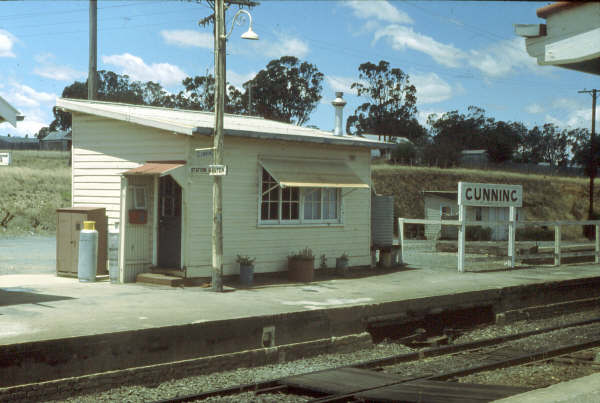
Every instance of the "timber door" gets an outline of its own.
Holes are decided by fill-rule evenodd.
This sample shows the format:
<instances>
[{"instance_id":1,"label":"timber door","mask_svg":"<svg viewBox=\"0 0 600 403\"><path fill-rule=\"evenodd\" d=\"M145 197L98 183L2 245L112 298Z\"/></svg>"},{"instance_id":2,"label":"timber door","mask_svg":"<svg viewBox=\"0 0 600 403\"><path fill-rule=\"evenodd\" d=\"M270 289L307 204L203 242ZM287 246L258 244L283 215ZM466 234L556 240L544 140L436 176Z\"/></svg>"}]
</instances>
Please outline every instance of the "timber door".
<instances>
[{"instance_id":1,"label":"timber door","mask_svg":"<svg viewBox=\"0 0 600 403\"><path fill-rule=\"evenodd\" d=\"M181 269L181 193L181 188L170 175L168 175L160 178L159 189L158 233L158 266L162 268Z\"/></svg>"}]
</instances>

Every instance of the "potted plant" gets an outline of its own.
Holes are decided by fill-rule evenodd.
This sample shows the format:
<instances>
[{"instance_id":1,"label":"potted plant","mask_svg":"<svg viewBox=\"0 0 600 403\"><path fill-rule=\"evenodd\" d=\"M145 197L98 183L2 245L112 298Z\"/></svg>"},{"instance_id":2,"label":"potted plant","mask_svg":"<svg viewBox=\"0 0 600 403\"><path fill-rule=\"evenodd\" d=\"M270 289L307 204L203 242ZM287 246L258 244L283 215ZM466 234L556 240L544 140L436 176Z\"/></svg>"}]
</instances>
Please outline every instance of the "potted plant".
<instances>
[{"instance_id":1,"label":"potted plant","mask_svg":"<svg viewBox=\"0 0 600 403\"><path fill-rule=\"evenodd\" d=\"M336 271L338 275L347 276L348 274L348 263L349 259L347 254L344 252L340 257L336 258Z\"/></svg>"},{"instance_id":2,"label":"potted plant","mask_svg":"<svg viewBox=\"0 0 600 403\"><path fill-rule=\"evenodd\" d=\"M237 255L236 261L240 267L240 282L245 285L252 285L253 281L254 267L253 262L254 264L255 259L250 257L246 255Z\"/></svg>"},{"instance_id":3,"label":"potted plant","mask_svg":"<svg viewBox=\"0 0 600 403\"><path fill-rule=\"evenodd\" d=\"M311 282L314 278L314 262L315 258L311 249L307 247L298 252L288 256L288 276L291 281L298 282Z\"/></svg>"}]
</instances>

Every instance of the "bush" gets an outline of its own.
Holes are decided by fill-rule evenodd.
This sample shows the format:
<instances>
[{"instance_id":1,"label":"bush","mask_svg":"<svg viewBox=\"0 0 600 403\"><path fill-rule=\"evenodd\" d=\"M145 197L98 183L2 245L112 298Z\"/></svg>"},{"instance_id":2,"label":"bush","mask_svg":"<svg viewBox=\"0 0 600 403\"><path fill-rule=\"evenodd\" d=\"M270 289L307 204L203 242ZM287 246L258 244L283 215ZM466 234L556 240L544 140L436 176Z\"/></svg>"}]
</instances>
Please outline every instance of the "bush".
<instances>
[{"instance_id":1,"label":"bush","mask_svg":"<svg viewBox=\"0 0 600 403\"><path fill-rule=\"evenodd\" d=\"M392 151L391 156L391 160L396 163L409 163L416 159L417 151L415 147L412 143L408 142L404 142L397 145Z\"/></svg>"},{"instance_id":2,"label":"bush","mask_svg":"<svg viewBox=\"0 0 600 403\"><path fill-rule=\"evenodd\" d=\"M554 231L546 227L522 227L516 229L516 241L554 241Z\"/></svg>"},{"instance_id":3,"label":"bush","mask_svg":"<svg viewBox=\"0 0 600 403\"><path fill-rule=\"evenodd\" d=\"M474 226L467 226L465 236L467 241L491 241L491 236L492 230L490 227Z\"/></svg>"}]
</instances>

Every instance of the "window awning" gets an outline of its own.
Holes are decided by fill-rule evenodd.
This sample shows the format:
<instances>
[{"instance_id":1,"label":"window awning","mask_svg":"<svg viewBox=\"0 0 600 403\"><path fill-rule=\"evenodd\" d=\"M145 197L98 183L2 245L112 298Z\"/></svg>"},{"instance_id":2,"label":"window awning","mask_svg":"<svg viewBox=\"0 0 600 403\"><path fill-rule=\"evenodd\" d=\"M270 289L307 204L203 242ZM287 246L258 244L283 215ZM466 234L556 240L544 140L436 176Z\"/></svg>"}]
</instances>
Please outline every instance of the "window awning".
<instances>
[{"instance_id":1,"label":"window awning","mask_svg":"<svg viewBox=\"0 0 600 403\"><path fill-rule=\"evenodd\" d=\"M183 186L185 174L185 169L186 161L180 161L149 161L142 165L136 168L123 172L123 175L158 175L160 176L171 175L180 186Z\"/></svg>"},{"instance_id":2,"label":"window awning","mask_svg":"<svg viewBox=\"0 0 600 403\"><path fill-rule=\"evenodd\" d=\"M269 158L260 158L259 161L266 171L283 187L322 187L345 188L370 188L369 184L359 178L345 162L333 160L289 159Z\"/></svg>"}]
</instances>

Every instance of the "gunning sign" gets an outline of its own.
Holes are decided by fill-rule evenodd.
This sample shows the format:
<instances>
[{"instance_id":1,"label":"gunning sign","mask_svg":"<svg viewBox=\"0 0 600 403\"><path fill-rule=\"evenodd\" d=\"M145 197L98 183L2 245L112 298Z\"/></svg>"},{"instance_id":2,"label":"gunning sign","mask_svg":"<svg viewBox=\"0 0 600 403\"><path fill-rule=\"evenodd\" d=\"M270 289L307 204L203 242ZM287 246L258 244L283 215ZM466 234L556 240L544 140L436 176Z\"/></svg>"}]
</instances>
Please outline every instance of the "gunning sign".
<instances>
[{"instance_id":1,"label":"gunning sign","mask_svg":"<svg viewBox=\"0 0 600 403\"><path fill-rule=\"evenodd\" d=\"M458 192L459 196L458 201L459 205L473 206L508 207L522 207L522 185L487 184L479 183L459 182L458 187Z\"/></svg>"}]
</instances>

